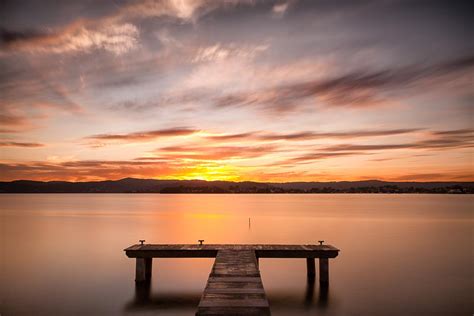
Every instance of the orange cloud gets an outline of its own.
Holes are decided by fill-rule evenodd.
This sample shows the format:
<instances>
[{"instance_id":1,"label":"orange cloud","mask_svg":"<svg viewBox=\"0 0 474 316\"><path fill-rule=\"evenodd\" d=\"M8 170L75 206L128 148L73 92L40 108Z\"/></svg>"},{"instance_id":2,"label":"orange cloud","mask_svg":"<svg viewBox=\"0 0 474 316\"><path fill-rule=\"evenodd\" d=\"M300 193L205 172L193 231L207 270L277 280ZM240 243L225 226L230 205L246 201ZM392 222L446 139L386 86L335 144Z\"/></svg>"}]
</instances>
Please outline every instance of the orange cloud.
<instances>
[{"instance_id":1,"label":"orange cloud","mask_svg":"<svg viewBox=\"0 0 474 316\"><path fill-rule=\"evenodd\" d=\"M174 146L164 147L156 150L156 153L167 159L181 159L204 160L212 160L241 159L258 158L277 151L278 147L274 145L261 145L259 146L200 146L202 147L194 146Z\"/></svg>"},{"instance_id":2,"label":"orange cloud","mask_svg":"<svg viewBox=\"0 0 474 316\"><path fill-rule=\"evenodd\" d=\"M192 163L180 161L122 161L82 160L80 161L69 161L54 163L50 162L34 161L18 163L0 163L0 179L4 181L9 181L19 179L25 179L43 181L50 181L54 180L67 181L84 181L105 180L109 179L114 180L128 177L145 178L176 179L235 180L239 179L239 174L236 167L228 166L216 162L200 163Z\"/></svg>"},{"instance_id":3,"label":"orange cloud","mask_svg":"<svg viewBox=\"0 0 474 316\"><path fill-rule=\"evenodd\" d=\"M204 138L215 141L235 141L250 140L273 141L277 141L281 140L288 141L299 141L321 139L343 139L358 138L371 137L388 136L406 134L422 131L424 129L416 128L411 129L393 129L371 130L358 130L339 132L324 132L304 131L300 131L288 133L251 132L232 134L227 134L204 136Z\"/></svg>"},{"instance_id":4,"label":"orange cloud","mask_svg":"<svg viewBox=\"0 0 474 316\"><path fill-rule=\"evenodd\" d=\"M82 160L84 161L71 161L55 163L36 161L17 163L0 163L0 181L7 181L23 179L42 181L80 181L115 180L128 177L141 178L168 179L191 179L214 180L249 181L285 182L298 181L345 181L374 179L398 181L472 181L474 176L470 170L442 170L432 173L396 173L384 170L383 176L368 176L367 170L362 170L350 172L346 172L342 175L330 170L318 171L277 170L266 168L239 168L216 162L201 163L185 162L122 161Z\"/></svg>"},{"instance_id":5,"label":"orange cloud","mask_svg":"<svg viewBox=\"0 0 474 316\"><path fill-rule=\"evenodd\" d=\"M5 141L0 141L0 147L15 147L32 148L43 147L46 145L39 143L23 142Z\"/></svg>"},{"instance_id":6,"label":"orange cloud","mask_svg":"<svg viewBox=\"0 0 474 316\"><path fill-rule=\"evenodd\" d=\"M200 130L195 129L186 127L176 127L174 128L146 131L123 134L101 134L89 136L83 139L87 141L93 141L87 144L93 147L99 147L105 142L115 141L123 143L145 142L154 140L159 138L168 137L185 136L194 134L199 132Z\"/></svg>"}]
</instances>

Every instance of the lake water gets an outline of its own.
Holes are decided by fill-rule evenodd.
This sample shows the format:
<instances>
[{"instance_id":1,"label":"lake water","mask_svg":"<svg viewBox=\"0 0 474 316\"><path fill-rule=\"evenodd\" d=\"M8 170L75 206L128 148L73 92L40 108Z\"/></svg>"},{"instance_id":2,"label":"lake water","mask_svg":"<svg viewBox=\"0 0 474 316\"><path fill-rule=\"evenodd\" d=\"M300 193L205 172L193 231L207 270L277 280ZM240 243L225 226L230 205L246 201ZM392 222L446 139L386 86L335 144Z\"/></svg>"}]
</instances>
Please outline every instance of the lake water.
<instances>
[{"instance_id":1,"label":"lake water","mask_svg":"<svg viewBox=\"0 0 474 316\"><path fill-rule=\"evenodd\" d=\"M197 243L197 239L205 239L205 243L314 243L322 239L342 250L337 258L330 260L330 284L328 292L307 284L305 259L260 259L262 277L273 315L472 315L474 311L473 258L474 196L463 195L192 195L126 194L26 194L22 195L0 195L1 219L1 315L194 315L214 259L154 259L151 293L144 293L134 285L134 260L126 257L123 249L143 238L152 243Z\"/></svg>"}]
</instances>

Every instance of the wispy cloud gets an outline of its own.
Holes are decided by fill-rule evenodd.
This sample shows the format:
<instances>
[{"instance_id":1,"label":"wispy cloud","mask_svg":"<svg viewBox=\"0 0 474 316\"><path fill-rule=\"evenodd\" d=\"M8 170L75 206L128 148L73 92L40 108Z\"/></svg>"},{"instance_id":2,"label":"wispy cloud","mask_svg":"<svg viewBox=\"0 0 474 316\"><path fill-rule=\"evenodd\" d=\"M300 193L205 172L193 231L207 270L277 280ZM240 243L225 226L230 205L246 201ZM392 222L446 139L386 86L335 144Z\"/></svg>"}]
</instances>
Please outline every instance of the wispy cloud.
<instances>
[{"instance_id":1,"label":"wispy cloud","mask_svg":"<svg viewBox=\"0 0 474 316\"><path fill-rule=\"evenodd\" d=\"M242 141L246 140L250 141L254 140L261 141L299 141L323 139L340 139L363 138L389 136L415 133L425 130L420 128L413 128L411 129L391 129L369 130L358 130L335 132L298 131L289 133L276 133L265 131L257 131L232 134L227 134L207 135L203 137L206 139L216 141Z\"/></svg>"},{"instance_id":2,"label":"wispy cloud","mask_svg":"<svg viewBox=\"0 0 474 316\"><path fill-rule=\"evenodd\" d=\"M471 181L473 177L473 174L466 173L460 172L452 172L448 173L417 173L407 174L390 178L391 181L440 181L440 179L447 179L451 181Z\"/></svg>"},{"instance_id":3,"label":"wispy cloud","mask_svg":"<svg viewBox=\"0 0 474 316\"><path fill-rule=\"evenodd\" d=\"M195 0L142 0L119 6L115 6L115 10L104 16L96 19L88 19L80 18L59 29L45 31L41 30L19 30L0 29L0 48L6 52L51 53L57 54L75 52L88 52L100 49L119 55L134 49L139 45L139 30L136 25L130 22L138 18L144 19L154 17L171 17L186 22L192 22L200 16L222 7L230 7L239 4L254 4L252 0L225 0L221 1Z\"/></svg>"},{"instance_id":4,"label":"wispy cloud","mask_svg":"<svg viewBox=\"0 0 474 316\"><path fill-rule=\"evenodd\" d=\"M338 152L325 151L323 152L310 153L298 156L281 162L281 164L298 163L306 163L325 159L359 155L367 155L368 153L361 151ZM272 164L275 165L279 165L279 162Z\"/></svg>"},{"instance_id":5,"label":"wispy cloud","mask_svg":"<svg viewBox=\"0 0 474 316\"><path fill-rule=\"evenodd\" d=\"M460 137L468 136L472 137L474 134L474 129L459 129L455 130L449 130L437 131L433 131L432 134L438 136L462 136Z\"/></svg>"},{"instance_id":6,"label":"wispy cloud","mask_svg":"<svg viewBox=\"0 0 474 316\"><path fill-rule=\"evenodd\" d=\"M53 163L36 161L17 163L0 163L0 172L4 180L15 179L48 180L69 180L74 181L89 180L112 179L118 179L130 176L143 177L165 176L177 172L177 169L172 167L167 164L152 162L116 161L107 161L92 160L88 161L73 161L58 163Z\"/></svg>"},{"instance_id":7,"label":"wispy cloud","mask_svg":"<svg viewBox=\"0 0 474 316\"><path fill-rule=\"evenodd\" d=\"M172 128L164 129L145 131L122 134L100 134L89 136L83 139L87 141L94 141L88 145L97 146L97 142L93 142L95 141L102 142L115 141L127 143L138 142L145 142L154 140L160 138L166 137L185 136L197 133L199 130L193 128L185 127L176 127Z\"/></svg>"},{"instance_id":8,"label":"wispy cloud","mask_svg":"<svg viewBox=\"0 0 474 316\"><path fill-rule=\"evenodd\" d=\"M303 163L308 163L324 159L348 156L354 156L369 155L380 152L384 152L394 150L417 150L434 151L460 149L474 148L474 134L468 130L454 130L440 132L436 131L428 133L428 135L439 135L434 137L428 136L429 138L417 141L401 143L367 144L341 144L326 146L320 146L307 153L291 158L281 162L275 162L276 165L280 164L286 164L294 162ZM470 135L465 135L462 137L456 136L459 134L465 134L466 132Z\"/></svg>"},{"instance_id":9,"label":"wispy cloud","mask_svg":"<svg viewBox=\"0 0 474 316\"><path fill-rule=\"evenodd\" d=\"M23 103L17 104L14 102L9 102L5 99L5 103L0 103L0 123L4 128L0 129L0 133L18 133L32 128L38 125L38 120L43 120L57 113L66 113L78 115L83 114L82 107L72 102L58 103L39 102Z\"/></svg>"},{"instance_id":10,"label":"wispy cloud","mask_svg":"<svg viewBox=\"0 0 474 316\"><path fill-rule=\"evenodd\" d=\"M143 0L139 1L136 1L128 5L124 6L114 14L114 17L118 19L123 19L137 17L159 17L166 16L179 19L183 21L192 21L210 12L219 8L232 7L241 4L245 4L250 5L255 3L255 0Z\"/></svg>"},{"instance_id":11,"label":"wispy cloud","mask_svg":"<svg viewBox=\"0 0 474 316\"><path fill-rule=\"evenodd\" d=\"M6 141L1 141L0 139L0 147L12 147L31 148L44 147L45 145L41 143L25 142Z\"/></svg>"},{"instance_id":12,"label":"wispy cloud","mask_svg":"<svg viewBox=\"0 0 474 316\"><path fill-rule=\"evenodd\" d=\"M294 140L294 141L303 140L324 139L326 138L333 139L347 139L354 138L375 137L408 134L420 131L424 129L414 128L416 129L393 129L371 130L359 130L340 132L318 132L306 131L283 134L276 133L272 134L260 135L258 139L267 140L285 140L289 141Z\"/></svg>"},{"instance_id":13,"label":"wispy cloud","mask_svg":"<svg viewBox=\"0 0 474 316\"><path fill-rule=\"evenodd\" d=\"M157 149L155 153L161 157L175 160L176 159L205 160L217 160L215 161L233 159L248 159L262 157L277 151L278 147L274 145L256 145L254 146L176 146L170 146Z\"/></svg>"},{"instance_id":14,"label":"wispy cloud","mask_svg":"<svg viewBox=\"0 0 474 316\"><path fill-rule=\"evenodd\" d=\"M0 169L1 179L4 181L19 179L40 180L47 181L53 180L80 181L86 181L112 179L119 179L127 177L172 179L198 178L199 176L212 174L223 179L235 179L239 177L233 174L233 169L224 165L218 164L213 162L202 164L191 163L183 161L138 161L134 160L130 161L116 160L77 160L73 161L55 162L31 161L14 163L0 162Z\"/></svg>"},{"instance_id":15,"label":"wispy cloud","mask_svg":"<svg viewBox=\"0 0 474 316\"><path fill-rule=\"evenodd\" d=\"M214 134L198 129L187 127L176 127L174 128L136 132L121 134L98 134L83 138L88 141L103 141L144 142L164 137L185 136L195 134L210 144L222 142L231 142L235 141L242 142L251 142L255 144L273 141L300 141L322 139L340 139L365 138L409 134L424 131L420 128L404 129L359 130L339 132L326 132L300 131L288 133L275 133L263 131L254 131L232 134ZM194 152L201 149L208 150L204 147L193 147ZM165 149L185 149L181 147L178 146ZM201 136L198 132L204 132Z\"/></svg>"},{"instance_id":16,"label":"wispy cloud","mask_svg":"<svg viewBox=\"0 0 474 316\"><path fill-rule=\"evenodd\" d=\"M239 45L231 44L226 47L218 43L217 44L210 46L198 49L196 54L192 61L195 62L216 62L224 60L230 58L238 58L253 59L259 54L263 52L268 49L269 45Z\"/></svg>"},{"instance_id":17,"label":"wispy cloud","mask_svg":"<svg viewBox=\"0 0 474 316\"><path fill-rule=\"evenodd\" d=\"M93 50L100 49L111 52L115 54L121 54L130 50L137 46L138 31L137 27L130 23L106 25L97 25L83 21L78 21L57 32L43 33L33 31L28 33L5 30L1 30L3 42L2 47L8 51L18 51L32 53L53 53L57 54L73 52L89 52Z\"/></svg>"},{"instance_id":18,"label":"wispy cloud","mask_svg":"<svg viewBox=\"0 0 474 316\"><path fill-rule=\"evenodd\" d=\"M288 2L284 3L275 4L272 9L272 11L275 15L280 16L282 16L287 10L289 6L289 4Z\"/></svg>"},{"instance_id":19,"label":"wispy cloud","mask_svg":"<svg viewBox=\"0 0 474 316\"><path fill-rule=\"evenodd\" d=\"M4 110L5 111L4 113L0 113L0 122L4 127L5 125L12 126L22 126L27 124L27 119L23 116L10 113Z\"/></svg>"},{"instance_id":20,"label":"wispy cloud","mask_svg":"<svg viewBox=\"0 0 474 316\"><path fill-rule=\"evenodd\" d=\"M437 150L457 148L474 148L474 135L470 135L462 138L454 137L456 138L444 137L423 140L411 143L395 144L365 144L361 145L355 144L340 144L326 147L321 149L329 151L378 151L385 150L408 149L418 149Z\"/></svg>"},{"instance_id":21,"label":"wispy cloud","mask_svg":"<svg viewBox=\"0 0 474 316\"><path fill-rule=\"evenodd\" d=\"M384 93L410 88L416 85L421 85L428 80L432 84L454 80L448 76L465 72L471 73L474 63L474 56L468 56L443 63L422 67L410 67L395 69L388 69L376 71L356 71L341 75L336 77L298 83L293 83L259 91L235 93L216 98L214 105L220 108L235 106L262 106L273 109L279 112L293 108L298 105L301 101L314 96L324 103L336 106L349 106L364 107L382 104L386 97Z\"/></svg>"}]
</instances>

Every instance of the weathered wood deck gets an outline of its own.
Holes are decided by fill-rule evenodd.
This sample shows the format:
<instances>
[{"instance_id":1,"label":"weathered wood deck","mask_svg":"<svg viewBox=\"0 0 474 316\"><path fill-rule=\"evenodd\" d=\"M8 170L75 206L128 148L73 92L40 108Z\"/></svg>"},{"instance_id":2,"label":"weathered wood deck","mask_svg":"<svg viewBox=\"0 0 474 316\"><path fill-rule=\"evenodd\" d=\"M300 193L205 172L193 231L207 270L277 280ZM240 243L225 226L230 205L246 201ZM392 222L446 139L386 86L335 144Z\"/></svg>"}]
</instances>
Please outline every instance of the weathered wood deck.
<instances>
[{"instance_id":1,"label":"weathered wood deck","mask_svg":"<svg viewBox=\"0 0 474 316\"><path fill-rule=\"evenodd\" d=\"M329 280L329 258L335 258L340 250L330 245L309 245L235 244L230 245L214 244L201 245L197 244L137 244L125 249L126 255L131 258L136 258L136 282L147 282L151 280L152 258L216 258L205 289L201 298L196 315L270 315L270 310L263 286L258 265L258 258L306 258L308 278L315 278L315 258L319 258L320 284L327 284Z\"/></svg>"}]
</instances>

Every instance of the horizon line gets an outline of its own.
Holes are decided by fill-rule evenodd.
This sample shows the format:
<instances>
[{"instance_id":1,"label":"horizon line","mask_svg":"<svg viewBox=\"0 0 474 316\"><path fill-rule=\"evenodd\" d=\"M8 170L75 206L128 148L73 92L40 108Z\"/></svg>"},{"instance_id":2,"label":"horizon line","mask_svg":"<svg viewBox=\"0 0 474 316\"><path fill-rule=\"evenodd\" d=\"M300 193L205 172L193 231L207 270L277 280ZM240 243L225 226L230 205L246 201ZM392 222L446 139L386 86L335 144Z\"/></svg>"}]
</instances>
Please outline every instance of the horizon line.
<instances>
[{"instance_id":1,"label":"horizon line","mask_svg":"<svg viewBox=\"0 0 474 316\"><path fill-rule=\"evenodd\" d=\"M384 180L378 179L356 180L348 180L310 181L288 181L284 182L272 181L259 181L245 180L241 181L229 180L208 180L195 178L191 179L164 179L146 178L124 177L126 178L114 179L92 180L79 181L59 180L36 180L26 179L4 180L0 180L0 182L7 183L18 182L22 181L47 183L56 182L79 183L104 182L116 182L126 180L142 180L165 181L198 181L211 183L216 182L242 183L246 183L250 182L252 183L267 184L278 184L301 183L331 183L354 182L376 182L399 183L474 183L474 180L437 180L427 181L405 180Z\"/></svg>"}]
</instances>

